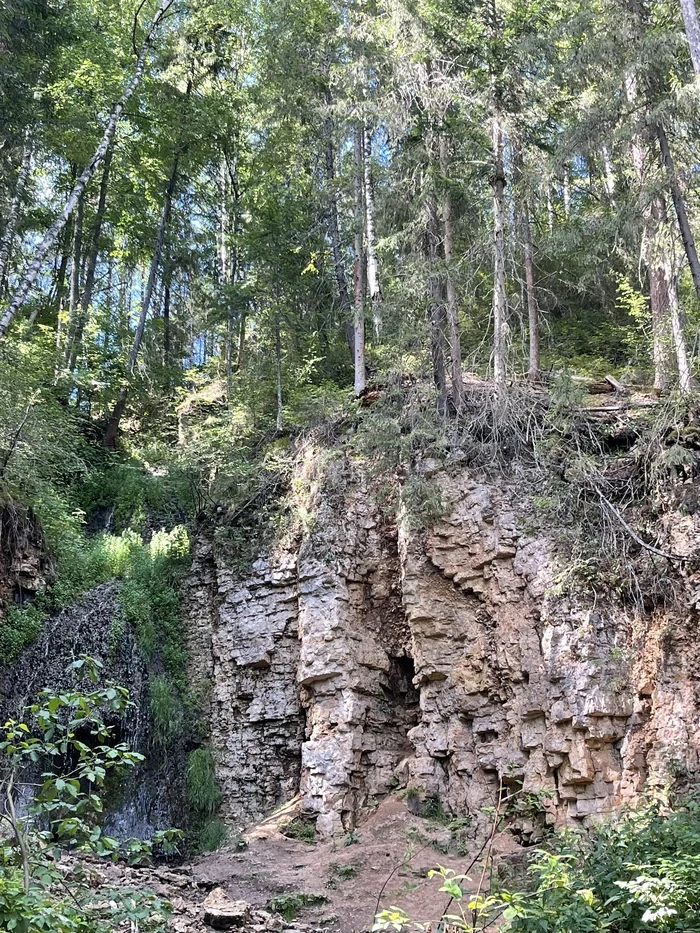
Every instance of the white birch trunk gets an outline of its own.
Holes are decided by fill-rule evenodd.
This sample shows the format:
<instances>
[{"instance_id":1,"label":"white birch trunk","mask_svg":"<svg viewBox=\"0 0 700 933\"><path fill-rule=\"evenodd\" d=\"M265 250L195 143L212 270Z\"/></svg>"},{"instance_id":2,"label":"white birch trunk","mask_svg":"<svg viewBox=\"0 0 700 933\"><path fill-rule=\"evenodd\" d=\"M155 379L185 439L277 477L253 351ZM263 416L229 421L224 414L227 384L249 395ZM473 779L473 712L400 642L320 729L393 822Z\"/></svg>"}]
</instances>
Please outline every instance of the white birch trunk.
<instances>
[{"instance_id":1,"label":"white birch trunk","mask_svg":"<svg viewBox=\"0 0 700 933\"><path fill-rule=\"evenodd\" d=\"M379 338L382 328L381 303L381 296L378 260L376 246L374 183L371 158L372 137L369 129L365 129L364 138L364 186L367 247L367 282L370 300L372 304L373 320L375 336Z\"/></svg>"},{"instance_id":2,"label":"white birch trunk","mask_svg":"<svg viewBox=\"0 0 700 933\"><path fill-rule=\"evenodd\" d=\"M506 218L505 195L504 145L502 119L499 105L495 104L492 120L492 136L494 160L494 173L491 180L493 192L494 240L494 278L493 311L494 333L493 361L494 380L498 388L503 388L506 383L506 352L507 306L505 258L505 230Z\"/></svg>"},{"instance_id":3,"label":"white birch trunk","mask_svg":"<svg viewBox=\"0 0 700 933\"><path fill-rule=\"evenodd\" d=\"M700 25L695 4L695 0L680 0L680 4L684 22L694 71L696 75L700 75Z\"/></svg>"},{"instance_id":4,"label":"white birch trunk","mask_svg":"<svg viewBox=\"0 0 700 933\"><path fill-rule=\"evenodd\" d=\"M175 0L161 0L137 57L135 69L124 91L112 110L102 138L93 156L76 182L62 211L46 232L26 272L9 305L0 319L0 338L5 336L13 320L23 304L40 271L45 259L56 242L98 166L105 156L113 140L122 112L141 82L144 73L147 55L154 41L157 29L164 16Z\"/></svg>"}]
</instances>

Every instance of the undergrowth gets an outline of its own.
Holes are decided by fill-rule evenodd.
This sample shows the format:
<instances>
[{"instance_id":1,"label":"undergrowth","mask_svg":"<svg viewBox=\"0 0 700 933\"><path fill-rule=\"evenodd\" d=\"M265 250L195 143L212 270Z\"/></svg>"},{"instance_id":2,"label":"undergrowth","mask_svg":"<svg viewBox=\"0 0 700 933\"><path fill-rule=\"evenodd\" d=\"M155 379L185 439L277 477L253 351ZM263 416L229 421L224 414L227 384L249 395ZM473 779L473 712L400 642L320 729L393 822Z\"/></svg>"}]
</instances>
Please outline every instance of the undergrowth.
<instances>
[{"instance_id":1,"label":"undergrowth","mask_svg":"<svg viewBox=\"0 0 700 933\"><path fill-rule=\"evenodd\" d=\"M214 758L210 749L202 747L194 750L187 756L186 785L187 801L193 818L195 842L199 851L214 851L226 840L227 832L225 824L217 816L223 797L216 778Z\"/></svg>"}]
</instances>

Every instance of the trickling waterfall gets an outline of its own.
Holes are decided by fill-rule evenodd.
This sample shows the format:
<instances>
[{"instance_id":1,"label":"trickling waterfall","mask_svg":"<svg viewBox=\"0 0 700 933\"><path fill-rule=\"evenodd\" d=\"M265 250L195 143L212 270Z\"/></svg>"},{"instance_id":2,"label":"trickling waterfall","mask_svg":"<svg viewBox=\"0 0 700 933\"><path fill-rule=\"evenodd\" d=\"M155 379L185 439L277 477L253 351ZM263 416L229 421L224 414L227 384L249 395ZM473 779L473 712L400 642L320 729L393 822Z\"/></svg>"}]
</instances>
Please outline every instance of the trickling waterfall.
<instances>
[{"instance_id":1,"label":"trickling waterfall","mask_svg":"<svg viewBox=\"0 0 700 933\"><path fill-rule=\"evenodd\" d=\"M42 689L73 689L81 683L78 672L66 670L70 664L82 655L94 657L104 665L104 678L127 688L133 704L115 726L117 737L135 751L147 756L145 761L109 784L105 797L106 813L104 830L119 839L151 837L155 831L176 825L175 812L181 817L182 808L176 803L181 790L172 772L176 756L169 759L151 754L150 726L148 712L148 667L141 654L134 633L121 620L121 609L118 601L119 583L111 582L92 588L78 604L48 617L38 638L12 667L0 667L0 713L5 719L20 717L25 706L32 702ZM115 622L119 622L120 638L114 638Z\"/></svg>"}]
</instances>

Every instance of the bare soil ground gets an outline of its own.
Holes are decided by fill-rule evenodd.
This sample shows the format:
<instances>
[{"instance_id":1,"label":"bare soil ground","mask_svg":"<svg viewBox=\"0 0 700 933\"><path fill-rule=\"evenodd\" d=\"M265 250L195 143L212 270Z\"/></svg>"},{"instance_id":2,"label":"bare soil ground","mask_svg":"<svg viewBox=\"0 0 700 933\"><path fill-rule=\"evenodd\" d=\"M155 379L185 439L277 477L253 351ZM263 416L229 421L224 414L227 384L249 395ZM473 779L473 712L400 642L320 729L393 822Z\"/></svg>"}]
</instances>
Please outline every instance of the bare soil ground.
<instances>
[{"instance_id":1,"label":"bare soil ground","mask_svg":"<svg viewBox=\"0 0 700 933\"><path fill-rule=\"evenodd\" d=\"M440 890L441 880L428 877L428 872L441 864L472 878L466 888L476 891L482 874L484 837L474 839L474 831L412 814L404 801L392 795L366 816L354 834L342 840L309 843L284 836L279 828L290 820L289 808L253 828L245 837L246 848L231 846L200 857L190 864L173 869L151 869L141 880L172 900L175 912L172 929L189 933L207 933L201 906L208 892L221 887L232 900L244 901L256 908L269 909L270 900L281 896L316 895L317 903L298 908L296 918L277 924L280 930L324 929L338 933L360 933L371 929L376 911L392 906L402 907L415 920L438 921L448 904L449 896ZM493 849L495 863L506 859L517 862L523 852L511 835L498 834ZM271 929L270 922L258 922L255 930Z\"/></svg>"}]
</instances>

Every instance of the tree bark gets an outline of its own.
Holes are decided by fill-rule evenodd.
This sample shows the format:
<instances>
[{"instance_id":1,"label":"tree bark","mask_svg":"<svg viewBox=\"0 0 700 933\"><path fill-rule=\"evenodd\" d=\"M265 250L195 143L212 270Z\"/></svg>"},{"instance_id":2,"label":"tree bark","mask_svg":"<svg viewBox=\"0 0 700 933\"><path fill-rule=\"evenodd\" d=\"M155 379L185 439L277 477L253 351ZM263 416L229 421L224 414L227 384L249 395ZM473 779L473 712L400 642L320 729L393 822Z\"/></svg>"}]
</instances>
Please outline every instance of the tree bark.
<instances>
[{"instance_id":1,"label":"tree bark","mask_svg":"<svg viewBox=\"0 0 700 933\"><path fill-rule=\"evenodd\" d=\"M657 194L644 206L644 232L642 242L642 257L649 279L650 303L652 326L652 355L654 370L654 388L660 392L668 388L672 372L672 353L675 346L679 375L684 370L683 379L687 382L686 364L687 354L678 299L676 278L669 255L671 246L668 240L668 219L663 197ZM631 140L631 155L639 188L642 192L648 178L646 164L650 149L650 142L645 143L640 134L636 134ZM637 79L632 73L625 78L625 92L628 102L634 105L638 100ZM653 127L658 139L657 127Z\"/></svg>"},{"instance_id":2,"label":"tree bark","mask_svg":"<svg viewBox=\"0 0 700 933\"><path fill-rule=\"evenodd\" d=\"M696 75L700 75L700 25L695 4L695 0L680 0L680 4L684 22L694 71Z\"/></svg>"},{"instance_id":3,"label":"tree bark","mask_svg":"<svg viewBox=\"0 0 700 933\"><path fill-rule=\"evenodd\" d=\"M170 364L171 334L170 316L171 294L171 286L170 277L171 271L168 264L165 274L164 292L163 313L163 361L164 367L168 368Z\"/></svg>"},{"instance_id":4,"label":"tree bark","mask_svg":"<svg viewBox=\"0 0 700 933\"><path fill-rule=\"evenodd\" d=\"M127 366L125 385L121 388L113 411L107 425L103 439L104 446L111 447L115 445L121 419L125 410L129 386L134 373L143 337L147 317L154 292L167 229L171 214L173 196L177 182L180 154L179 150L175 155L171 173L166 190L164 202L147 284L143 298L142 305L132 347Z\"/></svg>"},{"instance_id":5,"label":"tree bark","mask_svg":"<svg viewBox=\"0 0 700 933\"><path fill-rule=\"evenodd\" d=\"M19 219L22 200L29 176L31 164L32 148L29 136L29 131L26 133L21 164L10 208L7 216L2 238L0 240L0 294L4 294L9 262Z\"/></svg>"},{"instance_id":6,"label":"tree bark","mask_svg":"<svg viewBox=\"0 0 700 933\"><path fill-rule=\"evenodd\" d=\"M667 171L671 194L685 252L687 258L696 292L700 300L700 263L683 196L679 184L674 162L669 146L667 136L661 123L657 123L655 128L660 147L663 162Z\"/></svg>"},{"instance_id":7,"label":"tree bark","mask_svg":"<svg viewBox=\"0 0 700 933\"><path fill-rule=\"evenodd\" d=\"M363 178L364 178L363 166L364 128L359 124L355 129L354 138L354 195L355 219L354 247L354 389L357 396L361 395L366 386L365 351L365 325L364 321L365 285L364 250L363 236L364 226Z\"/></svg>"},{"instance_id":8,"label":"tree bark","mask_svg":"<svg viewBox=\"0 0 700 933\"><path fill-rule=\"evenodd\" d=\"M440 162L443 190L442 210L444 235L443 246L446 269L447 322L449 331L449 342L451 366L452 398L456 409L460 410L464 401L464 385L462 376L460 330L458 300L453 268L454 240L454 226L452 201L449 178L450 172L450 161L449 144L445 134L441 133L439 141Z\"/></svg>"},{"instance_id":9,"label":"tree bark","mask_svg":"<svg viewBox=\"0 0 700 933\"><path fill-rule=\"evenodd\" d=\"M76 207L98 166L104 158L114 138L121 114L142 80L148 53L155 39L158 25L175 0L161 0L138 54L134 71L120 98L113 107L102 138L93 156L76 182L63 209L45 234L26 272L9 305L0 319L0 339L5 336L13 320L23 304L40 271L44 261Z\"/></svg>"},{"instance_id":10,"label":"tree bark","mask_svg":"<svg viewBox=\"0 0 700 933\"><path fill-rule=\"evenodd\" d=\"M68 372L72 373L75 368L78 354L93 297L94 288L102 227L105 214L109 177L114 147L110 147L105 157L96 212L91 235L90 251L87 260L85 282L74 333L71 342L67 347L66 359Z\"/></svg>"},{"instance_id":11,"label":"tree bark","mask_svg":"<svg viewBox=\"0 0 700 933\"><path fill-rule=\"evenodd\" d=\"M279 313L279 307L277 307L275 313L275 353L276 375L277 410L276 427L277 433L281 433L283 429L283 406L281 358L282 354L281 345L281 331ZM279 304L279 294L276 302Z\"/></svg>"},{"instance_id":12,"label":"tree bark","mask_svg":"<svg viewBox=\"0 0 700 933\"><path fill-rule=\"evenodd\" d=\"M328 189L328 222L334 265L334 274L347 342L352 360L355 361L355 352L354 329L351 322L353 315L345 271L339 226L337 196L335 189L335 156L333 144L333 124L331 116L327 115L324 120L324 134L326 139L325 154L325 170ZM332 102L330 91L326 88L325 95L326 106L330 107Z\"/></svg>"},{"instance_id":13,"label":"tree bark","mask_svg":"<svg viewBox=\"0 0 700 933\"><path fill-rule=\"evenodd\" d=\"M601 151L604 173L604 184L607 195L610 201L611 206L615 207L615 191L616 185L614 172L609 152L607 147L603 146Z\"/></svg>"},{"instance_id":14,"label":"tree bark","mask_svg":"<svg viewBox=\"0 0 700 933\"><path fill-rule=\"evenodd\" d=\"M369 295L372 305L374 331L376 338L380 336L382 328L381 297L375 223L375 209L374 182L371 157L372 151L372 133L365 127L364 140L364 186L367 244L367 274Z\"/></svg>"},{"instance_id":15,"label":"tree bark","mask_svg":"<svg viewBox=\"0 0 700 933\"><path fill-rule=\"evenodd\" d=\"M494 380L497 387L502 388L506 383L506 349L507 303L505 259L505 227L506 217L505 196L504 143L500 103L496 100L492 117L492 135L494 162L494 170L491 180L493 192L494 240L494 280L493 309L494 335L493 364Z\"/></svg>"},{"instance_id":16,"label":"tree bark","mask_svg":"<svg viewBox=\"0 0 700 933\"><path fill-rule=\"evenodd\" d=\"M529 354L528 377L530 381L534 383L540 380L540 331L539 312L535 287L534 262L534 254L530 211L527 196L525 196L522 203L523 226L523 255L526 289L526 297L528 313L529 337Z\"/></svg>"},{"instance_id":17,"label":"tree bark","mask_svg":"<svg viewBox=\"0 0 700 933\"><path fill-rule=\"evenodd\" d=\"M447 320L443 290L442 274L440 268L440 230L437 199L434 184L434 157L431 144L428 142L428 174L426 242L426 251L428 263L428 278L430 302L429 311L431 355L434 382L437 392L437 410L442 416L447 412L447 394L446 363L447 349L446 342Z\"/></svg>"},{"instance_id":18,"label":"tree bark","mask_svg":"<svg viewBox=\"0 0 700 933\"><path fill-rule=\"evenodd\" d=\"M76 330L80 303L80 283L83 230L84 202L84 197L80 197L78 203L73 226L73 236L71 260L71 268L69 284L69 308L68 321L64 351L64 363L70 358L71 352ZM56 366L56 377L60 375L61 367L57 359Z\"/></svg>"}]
</instances>

